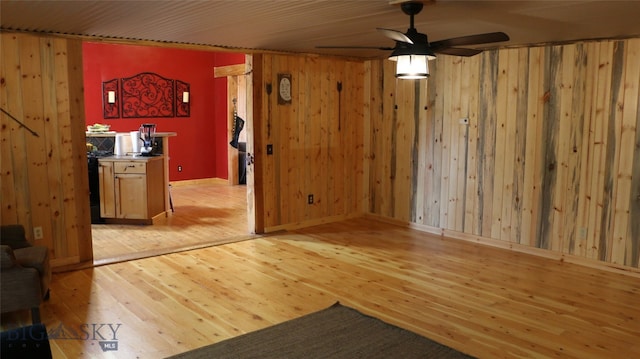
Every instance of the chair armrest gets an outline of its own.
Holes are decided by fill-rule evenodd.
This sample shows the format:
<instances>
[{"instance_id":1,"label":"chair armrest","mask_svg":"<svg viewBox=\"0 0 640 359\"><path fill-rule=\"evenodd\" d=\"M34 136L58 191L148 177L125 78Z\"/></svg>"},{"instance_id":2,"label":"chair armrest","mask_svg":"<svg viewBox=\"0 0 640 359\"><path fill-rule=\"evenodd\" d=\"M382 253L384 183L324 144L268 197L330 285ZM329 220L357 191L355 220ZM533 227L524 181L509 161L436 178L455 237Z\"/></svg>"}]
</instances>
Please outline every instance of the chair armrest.
<instances>
[{"instance_id":1,"label":"chair armrest","mask_svg":"<svg viewBox=\"0 0 640 359\"><path fill-rule=\"evenodd\" d=\"M27 240L24 227L21 225L13 224L11 225L4 225L0 226L0 243L3 245L9 245L13 250L32 246Z\"/></svg>"},{"instance_id":2,"label":"chair armrest","mask_svg":"<svg viewBox=\"0 0 640 359\"><path fill-rule=\"evenodd\" d=\"M0 245L0 259L1 267L2 269L6 269L11 268L18 265L14 254L13 251L10 246L6 245Z\"/></svg>"}]
</instances>

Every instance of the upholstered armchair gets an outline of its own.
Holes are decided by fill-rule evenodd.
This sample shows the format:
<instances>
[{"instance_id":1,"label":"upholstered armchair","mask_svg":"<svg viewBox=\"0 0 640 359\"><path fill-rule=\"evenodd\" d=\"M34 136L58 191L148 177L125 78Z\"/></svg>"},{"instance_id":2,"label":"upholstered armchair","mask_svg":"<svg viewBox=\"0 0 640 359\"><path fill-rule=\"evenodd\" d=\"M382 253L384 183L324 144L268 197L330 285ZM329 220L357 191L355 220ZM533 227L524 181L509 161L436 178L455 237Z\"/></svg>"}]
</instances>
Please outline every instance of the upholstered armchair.
<instances>
[{"instance_id":1,"label":"upholstered armchair","mask_svg":"<svg viewBox=\"0 0 640 359\"><path fill-rule=\"evenodd\" d=\"M20 225L1 225L0 230L0 260L1 264L0 277L0 289L1 295L0 308L2 313L26 309L31 309L32 320L34 324L40 323L40 304L49 297L49 285L51 281L51 272L48 248L44 246L32 246L26 239L24 227Z\"/></svg>"}]
</instances>

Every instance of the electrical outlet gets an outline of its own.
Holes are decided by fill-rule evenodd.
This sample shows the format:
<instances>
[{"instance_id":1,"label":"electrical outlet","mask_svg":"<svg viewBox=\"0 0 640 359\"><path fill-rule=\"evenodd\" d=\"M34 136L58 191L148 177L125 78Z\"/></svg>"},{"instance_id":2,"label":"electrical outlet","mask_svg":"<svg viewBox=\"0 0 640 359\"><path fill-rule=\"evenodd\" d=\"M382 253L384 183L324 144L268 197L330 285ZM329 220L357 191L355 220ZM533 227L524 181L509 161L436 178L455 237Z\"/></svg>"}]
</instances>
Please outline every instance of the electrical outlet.
<instances>
[{"instance_id":1,"label":"electrical outlet","mask_svg":"<svg viewBox=\"0 0 640 359\"><path fill-rule=\"evenodd\" d=\"M313 204L314 202L314 196L313 194L309 194L308 197L308 204Z\"/></svg>"},{"instance_id":2,"label":"electrical outlet","mask_svg":"<svg viewBox=\"0 0 640 359\"><path fill-rule=\"evenodd\" d=\"M182 166L180 165L178 165L177 170L178 168L178 172L182 172Z\"/></svg>"},{"instance_id":3,"label":"electrical outlet","mask_svg":"<svg viewBox=\"0 0 640 359\"><path fill-rule=\"evenodd\" d=\"M37 240L43 239L43 231L42 227L35 227L33 228L34 238Z\"/></svg>"}]
</instances>

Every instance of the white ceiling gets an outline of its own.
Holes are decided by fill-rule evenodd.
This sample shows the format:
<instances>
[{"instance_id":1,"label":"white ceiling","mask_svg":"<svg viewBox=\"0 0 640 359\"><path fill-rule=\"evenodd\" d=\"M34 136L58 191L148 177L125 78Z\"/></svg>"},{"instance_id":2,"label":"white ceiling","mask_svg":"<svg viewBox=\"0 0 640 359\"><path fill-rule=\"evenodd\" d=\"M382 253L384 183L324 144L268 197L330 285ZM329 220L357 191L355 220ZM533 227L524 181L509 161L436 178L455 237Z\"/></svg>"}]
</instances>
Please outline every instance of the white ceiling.
<instances>
[{"instance_id":1,"label":"white ceiling","mask_svg":"<svg viewBox=\"0 0 640 359\"><path fill-rule=\"evenodd\" d=\"M388 52L377 50L319 50L316 46L325 45L393 47L394 43L375 29L379 27L405 32L409 25L409 17L402 12L395 0L288 0L272 1L264 0L152 1L60 1L56 0L34 1L0 0L0 28L7 30L24 30L115 38L217 46L248 52L255 50L269 50L304 53L318 53L362 57L384 57ZM512 37L508 43L488 44L484 48L568 42L576 40L635 37L640 36L640 1L581 0L527 1L480 1L435 0L425 2L424 10L416 16L415 25L419 32L426 33L432 41L473 34L501 31Z\"/></svg>"}]
</instances>

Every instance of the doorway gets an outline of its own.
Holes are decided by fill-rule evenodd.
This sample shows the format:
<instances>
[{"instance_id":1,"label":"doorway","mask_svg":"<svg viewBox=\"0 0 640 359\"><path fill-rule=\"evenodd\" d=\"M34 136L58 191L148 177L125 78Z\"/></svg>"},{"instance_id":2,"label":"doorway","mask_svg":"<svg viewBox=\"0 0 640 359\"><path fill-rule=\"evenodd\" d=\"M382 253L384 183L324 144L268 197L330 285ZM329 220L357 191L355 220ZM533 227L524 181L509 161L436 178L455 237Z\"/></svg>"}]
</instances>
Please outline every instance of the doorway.
<instances>
[{"instance_id":1,"label":"doorway","mask_svg":"<svg viewBox=\"0 0 640 359\"><path fill-rule=\"evenodd\" d=\"M94 265L99 265L135 259L255 238L251 217L255 214L251 210L252 192L248 188L253 185L253 176L245 174L245 184L241 184L243 176L241 162L243 158L241 150L252 137L249 132L251 128L251 74L246 70L250 65L251 57L247 54L247 64L233 65L215 69L216 77L227 77L228 139L228 179L208 179L173 182L170 187L170 195L174 210L168 215L166 222L152 225L110 224L92 224ZM240 117L246 124L237 135L234 130L236 117ZM230 144L234 140L245 143L237 148Z\"/></svg>"},{"instance_id":2,"label":"doorway","mask_svg":"<svg viewBox=\"0 0 640 359\"><path fill-rule=\"evenodd\" d=\"M112 224L92 224L94 260L94 265L98 265L159 255L183 250L199 248L253 238L248 232L247 223L246 188L241 185L230 186L225 179L210 179L212 180L190 182L173 186L171 190L175 211L168 216L165 223L150 225Z\"/></svg>"}]
</instances>

